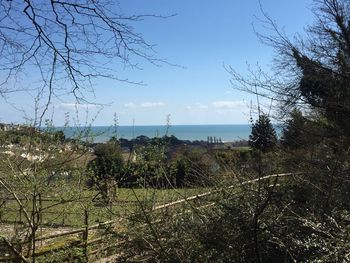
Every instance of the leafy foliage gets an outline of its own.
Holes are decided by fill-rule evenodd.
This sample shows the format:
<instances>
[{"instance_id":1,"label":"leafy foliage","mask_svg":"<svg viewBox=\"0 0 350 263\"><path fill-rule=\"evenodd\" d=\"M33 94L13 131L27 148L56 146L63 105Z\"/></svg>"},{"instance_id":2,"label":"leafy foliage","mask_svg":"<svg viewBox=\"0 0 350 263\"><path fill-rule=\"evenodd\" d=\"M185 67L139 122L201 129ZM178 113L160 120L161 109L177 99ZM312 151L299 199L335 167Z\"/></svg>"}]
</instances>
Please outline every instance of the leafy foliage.
<instances>
[{"instance_id":1,"label":"leafy foliage","mask_svg":"<svg viewBox=\"0 0 350 263\"><path fill-rule=\"evenodd\" d=\"M123 166L123 158L120 150L118 145L110 142L110 143L96 145L95 154L96 158L90 161L87 166L88 170L92 172L92 176L90 178L90 185L97 187L104 200L110 203L115 199L116 195L116 188L118 184L124 179Z\"/></svg>"},{"instance_id":2,"label":"leafy foliage","mask_svg":"<svg viewBox=\"0 0 350 263\"><path fill-rule=\"evenodd\" d=\"M88 166L93 172L96 177L96 180L102 180L111 177L117 180L122 178L123 164L123 160L120 149L118 145L113 143L107 143L105 144L98 144L95 150L95 154L96 158L91 161Z\"/></svg>"},{"instance_id":3,"label":"leafy foliage","mask_svg":"<svg viewBox=\"0 0 350 263\"><path fill-rule=\"evenodd\" d=\"M212 156L203 148L199 149L196 148L192 149L190 148L178 154L172 164L173 172L175 174L176 186L181 187L188 187L207 186L211 184L212 178L215 173L219 168L218 164Z\"/></svg>"}]
</instances>

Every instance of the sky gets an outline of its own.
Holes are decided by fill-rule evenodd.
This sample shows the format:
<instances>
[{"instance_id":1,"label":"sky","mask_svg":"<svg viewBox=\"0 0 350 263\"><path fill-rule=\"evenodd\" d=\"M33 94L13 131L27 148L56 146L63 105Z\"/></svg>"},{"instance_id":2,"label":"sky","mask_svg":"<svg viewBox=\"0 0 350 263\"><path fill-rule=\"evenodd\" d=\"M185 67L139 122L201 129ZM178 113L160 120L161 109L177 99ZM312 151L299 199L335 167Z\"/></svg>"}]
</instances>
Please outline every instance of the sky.
<instances>
[{"instance_id":1,"label":"sky","mask_svg":"<svg viewBox=\"0 0 350 263\"><path fill-rule=\"evenodd\" d=\"M235 90L230 83L230 75L225 69L225 64L244 74L247 70L247 64L254 65L258 63L268 71L273 57L273 50L261 43L254 32L254 28L261 33L269 33L258 21L262 16L258 0L220 0L216 1L204 0L120 0L120 9L127 14L150 14L168 16L168 18L158 18L150 17L133 25L136 31L141 33L147 42L155 45L156 56L169 62L156 66L146 61L139 60L141 69L120 68L118 74L135 82L142 82L143 86L103 79L94 84L94 101L104 106L89 104L76 105L73 98L68 98L64 101L55 101L51 108L54 124L58 126L63 125L66 111L73 116L78 108L80 123L93 121L91 125L113 125L116 114L119 125L164 125L169 117L171 125L194 124L249 124L250 102L255 103L255 98L245 93ZM261 0L262 7L289 36L302 32L307 25L313 23L312 0ZM25 121L23 112L31 113L35 105L32 97L14 93L7 98L8 103L0 100L0 122L8 122L21 123ZM22 108L21 112L15 108Z\"/></svg>"}]
</instances>

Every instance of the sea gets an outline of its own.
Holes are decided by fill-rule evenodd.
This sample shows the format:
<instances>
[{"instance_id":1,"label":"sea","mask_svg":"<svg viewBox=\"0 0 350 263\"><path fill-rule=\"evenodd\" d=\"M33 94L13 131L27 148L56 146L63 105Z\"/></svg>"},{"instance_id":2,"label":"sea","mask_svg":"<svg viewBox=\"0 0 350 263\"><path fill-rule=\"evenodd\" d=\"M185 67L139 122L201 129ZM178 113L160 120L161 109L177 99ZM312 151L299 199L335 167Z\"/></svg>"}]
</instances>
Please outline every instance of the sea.
<instances>
[{"instance_id":1,"label":"sea","mask_svg":"<svg viewBox=\"0 0 350 263\"><path fill-rule=\"evenodd\" d=\"M232 142L242 140L247 140L251 131L251 125L247 124L238 124L234 125L175 125L167 126L163 125L141 126L118 126L114 127L108 126L93 126L89 128L84 127L74 128L58 128L64 131L66 137L72 138L80 136L85 137L84 132L89 131L89 137L93 138L93 142L106 142L113 136L119 139L122 138L130 140L138 136L143 135L151 138L156 137L161 137L165 135L169 136L173 135L182 140L196 141L197 140L207 141L208 137L215 138L224 142Z\"/></svg>"}]
</instances>

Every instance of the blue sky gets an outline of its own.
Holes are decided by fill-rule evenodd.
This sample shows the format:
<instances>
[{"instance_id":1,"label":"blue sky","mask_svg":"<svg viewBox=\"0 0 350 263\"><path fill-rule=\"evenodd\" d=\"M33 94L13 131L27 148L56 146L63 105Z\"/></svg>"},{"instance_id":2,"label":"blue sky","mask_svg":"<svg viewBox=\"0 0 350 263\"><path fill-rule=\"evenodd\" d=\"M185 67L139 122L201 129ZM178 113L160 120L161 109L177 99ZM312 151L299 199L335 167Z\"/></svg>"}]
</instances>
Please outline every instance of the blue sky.
<instances>
[{"instance_id":1,"label":"blue sky","mask_svg":"<svg viewBox=\"0 0 350 263\"><path fill-rule=\"evenodd\" d=\"M120 0L120 7L123 12L130 14L176 15L166 19L148 18L133 25L136 31L141 32L148 43L155 44L158 58L164 58L171 63L182 67L161 64L160 68L145 61L140 61L141 69L119 69L119 75L134 81L142 81L146 85L134 85L108 80L100 80L96 82L93 100L106 105L101 111L97 105L81 105L75 106L73 98L55 102L53 117L56 125L62 125L64 121L64 112L74 115L75 108L78 108L81 121L89 120L98 114L93 125L113 125L113 114L117 113L119 125L149 125L166 124L166 115L170 114L171 124L246 124L249 119L249 103L256 99L247 94L234 90L230 83L230 76L225 70L223 65L229 65L244 74L247 68L247 63L253 65L257 63L268 70L274 51L260 43L254 32L253 23L259 32L267 33L256 18L261 16L258 0L221 0L215 1L199 0ZM302 32L305 27L313 21L311 0L261 0L264 9L290 37L297 32ZM23 112L17 110L3 101L0 105L0 121L11 122L23 122ZM30 115L34 107L33 97L23 94L13 94L7 99L14 105L23 109Z\"/></svg>"}]
</instances>

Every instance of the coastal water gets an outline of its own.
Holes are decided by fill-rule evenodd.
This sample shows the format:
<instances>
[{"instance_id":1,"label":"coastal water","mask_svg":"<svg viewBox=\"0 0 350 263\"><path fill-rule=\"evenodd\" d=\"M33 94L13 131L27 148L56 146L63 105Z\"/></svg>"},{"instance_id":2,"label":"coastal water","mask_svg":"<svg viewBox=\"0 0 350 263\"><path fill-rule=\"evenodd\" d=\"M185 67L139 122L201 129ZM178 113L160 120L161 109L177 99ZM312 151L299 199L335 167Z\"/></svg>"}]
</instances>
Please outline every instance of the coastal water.
<instances>
[{"instance_id":1,"label":"coastal water","mask_svg":"<svg viewBox=\"0 0 350 263\"><path fill-rule=\"evenodd\" d=\"M173 125L169 127L165 126L120 126L116 127L100 126L95 126L91 127L89 132L94 138L94 142L104 142L109 140L113 136L120 138L131 139L141 135L149 137L160 137L166 135L173 135L182 140L188 140L192 141L199 140L207 140L208 136L215 137L222 140L224 142L229 142L241 140L247 140L251 131L251 125L241 125ZM68 129L63 129L66 136L69 137L73 137L78 133L79 129L77 128L66 128ZM82 127L80 130L84 130Z\"/></svg>"}]
</instances>

